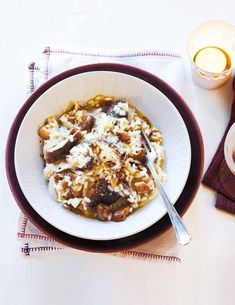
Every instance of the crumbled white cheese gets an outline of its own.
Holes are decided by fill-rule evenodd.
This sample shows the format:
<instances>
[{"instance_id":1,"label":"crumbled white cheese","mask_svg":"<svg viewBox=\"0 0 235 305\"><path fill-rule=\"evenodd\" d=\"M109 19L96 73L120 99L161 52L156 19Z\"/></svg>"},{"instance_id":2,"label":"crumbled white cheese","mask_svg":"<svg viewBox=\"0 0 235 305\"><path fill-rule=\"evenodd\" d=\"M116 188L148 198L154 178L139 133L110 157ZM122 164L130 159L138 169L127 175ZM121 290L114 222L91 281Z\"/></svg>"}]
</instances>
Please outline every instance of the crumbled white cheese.
<instances>
[{"instance_id":1,"label":"crumbled white cheese","mask_svg":"<svg viewBox=\"0 0 235 305\"><path fill-rule=\"evenodd\" d=\"M80 203L82 200L81 198L72 198L67 201L68 204L74 206L72 207L77 208Z\"/></svg>"},{"instance_id":2,"label":"crumbled white cheese","mask_svg":"<svg viewBox=\"0 0 235 305\"><path fill-rule=\"evenodd\" d=\"M114 132L123 132L129 129L130 125L129 121L125 118L117 118L116 121L116 125L114 127Z\"/></svg>"},{"instance_id":3,"label":"crumbled white cheese","mask_svg":"<svg viewBox=\"0 0 235 305\"><path fill-rule=\"evenodd\" d=\"M95 126L95 132L99 134L103 134L103 133L108 131L113 128L114 125L116 120L115 118L111 116L106 114L106 113L101 112L99 118L97 118Z\"/></svg>"},{"instance_id":4,"label":"crumbled white cheese","mask_svg":"<svg viewBox=\"0 0 235 305\"><path fill-rule=\"evenodd\" d=\"M142 139L141 135L140 130L136 130L136 131L129 132L130 139L130 143L129 148L131 152L135 153L139 152L142 147Z\"/></svg>"},{"instance_id":5,"label":"crumbled white cheese","mask_svg":"<svg viewBox=\"0 0 235 305\"><path fill-rule=\"evenodd\" d=\"M90 203L91 202L90 198L86 197L84 197L83 200L85 203Z\"/></svg>"},{"instance_id":6,"label":"crumbled white cheese","mask_svg":"<svg viewBox=\"0 0 235 305\"><path fill-rule=\"evenodd\" d=\"M91 201L88 197L84 197L81 202L83 209L83 210L87 210L89 206L89 204Z\"/></svg>"},{"instance_id":7,"label":"crumbled white cheese","mask_svg":"<svg viewBox=\"0 0 235 305\"><path fill-rule=\"evenodd\" d=\"M119 140L117 136L113 135L108 135L105 140L106 140L107 143L113 144L117 144Z\"/></svg>"},{"instance_id":8,"label":"crumbled white cheese","mask_svg":"<svg viewBox=\"0 0 235 305\"><path fill-rule=\"evenodd\" d=\"M80 171L75 171L75 172L77 176L75 180L76 185L77 184L81 184L82 185L86 182L87 178L87 176L84 172Z\"/></svg>"},{"instance_id":9,"label":"crumbled white cheese","mask_svg":"<svg viewBox=\"0 0 235 305\"><path fill-rule=\"evenodd\" d=\"M117 169L121 168L121 164L120 155L118 151L113 147L104 142L100 142L102 141L98 142L97 143L101 150L99 154L99 159L103 162L110 162L114 163L113 169Z\"/></svg>"},{"instance_id":10,"label":"crumbled white cheese","mask_svg":"<svg viewBox=\"0 0 235 305\"><path fill-rule=\"evenodd\" d=\"M91 161L91 157L89 154L89 146L87 143L83 143L73 147L70 151L69 155L67 155L66 160L72 169L80 168L81 169L87 166L87 164Z\"/></svg>"},{"instance_id":11,"label":"crumbled white cheese","mask_svg":"<svg viewBox=\"0 0 235 305\"><path fill-rule=\"evenodd\" d=\"M128 199L128 201L129 201L134 204L137 204L138 200L138 196L136 192L135 191L131 192L131 193Z\"/></svg>"},{"instance_id":12,"label":"crumbled white cheese","mask_svg":"<svg viewBox=\"0 0 235 305\"><path fill-rule=\"evenodd\" d=\"M72 183L71 179L69 175L65 175L64 178L64 179L67 183L69 187L70 185L71 187Z\"/></svg>"},{"instance_id":13,"label":"crumbled white cheese","mask_svg":"<svg viewBox=\"0 0 235 305\"><path fill-rule=\"evenodd\" d=\"M114 106L113 110L117 115L124 116L126 115L129 109L128 104L128 103L119 102Z\"/></svg>"},{"instance_id":14,"label":"crumbled white cheese","mask_svg":"<svg viewBox=\"0 0 235 305\"><path fill-rule=\"evenodd\" d=\"M44 176L46 180L50 180L48 179L54 174L70 168L70 165L69 164L65 162L62 162L58 164L48 163L47 163L43 171L44 172Z\"/></svg>"}]
</instances>

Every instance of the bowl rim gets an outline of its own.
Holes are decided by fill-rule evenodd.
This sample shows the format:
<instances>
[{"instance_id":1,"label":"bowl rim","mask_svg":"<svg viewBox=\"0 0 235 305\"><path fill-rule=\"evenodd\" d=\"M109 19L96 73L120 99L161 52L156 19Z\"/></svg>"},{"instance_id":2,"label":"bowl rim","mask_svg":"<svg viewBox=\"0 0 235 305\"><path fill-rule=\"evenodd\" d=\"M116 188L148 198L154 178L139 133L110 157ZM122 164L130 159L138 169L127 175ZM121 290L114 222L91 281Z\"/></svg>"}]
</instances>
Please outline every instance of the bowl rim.
<instances>
[{"instance_id":1,"label":"bowl rim","mask_svg":"<svg viewBox=\"0 0 235 305\"><path fill-rule=\"evenodd\" d=\"M128 237L112 240L112 242L108 240L104 241L101 240L97 241L92 240L94 246L81 245L78 241L90 241L85 239L69 235L52 226L39 216L30 205L24 195L20 187L16 174L14 157L16 140L21 123L24 117L30 108L38 98L40 96L51 87L62 80L74 75L88 72L99 71L107 71L123 73L139 78L152 85L163 93L173 104L179 112L186 126L187 130L192 132L198 141L200 148L200 152L197 160L199 164L197 172L197 176L192 186L188 185L191 191L187 204L189 204L194 196L201 180L204 158L203 142L199 127L190 109L181 97L175 90L162 80L156 76L142 69L127 65L112 63L97 63L73 68L65 71L53 77L38 88L25 102L18 113L11 127L7 141L6 154L6 171L9 185L16 201L20 208L33 224L46 234L60 242L76 248L91 251L100 251L109 252L120 248L118 245L120 241L125 244L120 247L128 248L128 242L133 236L138 236L134 243L137 244L141 243L138 237L142 233L152 228L160 221L166 224L162 227L166 228L169 224L169 220L167 221L167 215L164 216L164 221L159 220L153 225L145 230ZM191 123L190 125L183 115L185 112L190 119ZM187 207L183 207L181 212L185 211ZM192 138L189 136L191 144L193 143ZM191 174L192 165L191 163L190 174ZM146 235L145 240L149 239ZM129 244L134 245L131 241ZM65 240L67 236L69 240ZM109 244L108 249L106 244Z\"/></svg>"}]
</instances>

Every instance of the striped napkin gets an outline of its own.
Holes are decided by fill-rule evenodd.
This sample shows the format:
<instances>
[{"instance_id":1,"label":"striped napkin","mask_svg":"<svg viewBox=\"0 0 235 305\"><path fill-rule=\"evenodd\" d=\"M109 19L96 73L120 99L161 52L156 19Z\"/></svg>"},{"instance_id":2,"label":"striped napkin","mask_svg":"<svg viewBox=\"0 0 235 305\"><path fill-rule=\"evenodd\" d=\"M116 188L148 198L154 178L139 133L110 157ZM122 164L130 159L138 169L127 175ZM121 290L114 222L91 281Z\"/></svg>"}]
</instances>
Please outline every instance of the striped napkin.
<instances>
[{"instance_id":1,"label":"striped napkin","mask_svg":"<svg viewBox=\"0 0 235 305\"><path fill-rule=\"evenodd\" d=\"M46 47L43 52L42 57L39 63L31 62L28 67L29 79L27 90L27 94L30 95L44 82L63 71L77 66L94 63L106 62L121 63L130 65L144 69L162 78L182 94L184 90L183 86L184 82L184 69L182 60L179 54L172 52L151 50L141 51L138 50L114 52L108 52L81 50L62 49ZM22 214L19 219L18 231L17 236L21 246L21 253L26 256L30 256L60 253L76 253L80 251L65 246L53 240L41 232ZM155 239L142 245L127 251L118 252L114 254L119 256L140 258L150 260L160 260L180 262L179 253L180 248L175 239L172 228Z\"/></svg>"},{"instance_id":2,"label":"striped napkin","mask_svg":"<svg viewBox=\"0 0 235 305\"><path fill-rule=\"evenodd\" d=\"M217 191L216 207L235 214L235 176L231 172L226 163L224 155L224 145L225 139L230 127L235 121L235 95L234 100L231 109L231 113L229 122L224 134L219 145L215 154L204 176L202 181L204 184ZM228 181L230 185L228 189L222 181ZM235 77L234 80L233 87L235 91ZM231 192L229 191L231 188Z\"/></svg>"}]
</instances>

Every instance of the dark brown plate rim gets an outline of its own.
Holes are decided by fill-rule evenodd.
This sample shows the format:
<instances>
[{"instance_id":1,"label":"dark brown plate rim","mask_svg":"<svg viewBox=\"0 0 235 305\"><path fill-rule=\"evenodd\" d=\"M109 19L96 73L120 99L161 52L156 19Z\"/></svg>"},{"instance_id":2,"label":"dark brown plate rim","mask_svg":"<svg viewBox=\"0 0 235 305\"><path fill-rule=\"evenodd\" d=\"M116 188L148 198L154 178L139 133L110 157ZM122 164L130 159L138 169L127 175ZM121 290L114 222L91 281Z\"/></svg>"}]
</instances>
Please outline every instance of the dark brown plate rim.
<instances>
[{"instance_id":1,"label":"dark brown plate rim","mask_svg":"<svg viewBox=\"0 0 235 305\"><path fill-rule=\"evenodd\" d=\"M183 119L189 134L191 145L191 165L188 178L185 186L180 196L175 204L175 206L180 215L183 215L188 208L194 197L200 185L202 175L204 160L204 149L203 142L200 130L195 118L188 106L176 91L161 79L154 75L141 69L126 65L111 63L100 63L77 67L66 71L52 78L37 89L27 100L18 113L13 123L9 133L6 149L6 172L11 191L18 205L27 218L40 230L48 236L65 245L81 250L95 252L111 252L129 249L152 239L159 235L170 227L170 221L168 215L166 215L150 227L136 234L126 237L114 240L98 241L80 238L65 233L56 228L43 219L32 207L24 195L20 187L16 174L14 156L16 139L22 121L27 112L34 103L44 92L57 83L67 78L78 74L95 71L112 71L127 74L141 79L150 84L162 92L175 106Z\"/></svg>"}]
</instances>

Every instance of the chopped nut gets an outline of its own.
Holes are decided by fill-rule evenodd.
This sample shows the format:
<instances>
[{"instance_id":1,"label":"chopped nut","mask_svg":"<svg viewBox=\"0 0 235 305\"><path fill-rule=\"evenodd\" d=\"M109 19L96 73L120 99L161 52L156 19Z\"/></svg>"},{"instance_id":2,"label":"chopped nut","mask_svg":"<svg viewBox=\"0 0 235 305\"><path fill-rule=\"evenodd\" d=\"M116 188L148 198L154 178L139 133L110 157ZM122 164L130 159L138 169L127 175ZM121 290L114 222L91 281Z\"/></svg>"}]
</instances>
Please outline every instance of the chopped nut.
<instances>
[{"instance_id":1,"label":"chopped nut","mask_svg":"<svg viewBox=\"0 0 235 305\"><path fill-rule=\"evenodd\" d=\"M40 128L38 132L39 136L46 140L50 139L49 138L49 132L46 128L45 126L44 126Z\"/></svg>"},{"instance_id":2,"label":"chopped nut","mask_svg":"<svg viewBox=\"0 0 235 305\"><path fill-rule=\"evenodd\" d=\"M115 176L111 179L110 183L112 188L115 188L117 186L118 180Z\"/></svg>"},{"instance_id":3,"label":"chopped nut","mask_svg":"<svg viewBox=\"0 0 235 305\"><path fill-rule=\"evenodd\" d=\"M116 176L118 180L120 180L124 178L124 173L120 171L118 171L115 173L115 177Z\"/></svg>"},{"instance_id":4,"label":"chopped nut","mask_svg":"<svg viewBox=\"0 0 235 305\"><path fill-rule=\"evenodd\" d=\"M113 100L111 97L105 97L101 95L100 95L98 96L97 96L93 99L89 100L87 104L88 104L89 107L94 107L96 108L101 107L103 112L107 112L112 104Z\"/></svg>"},{"instance_id":5,"label":"chopped nut","mask_svg":"<svg viewBox=\"0 0 235 305\"><path fill-rule=\"evenodd\" d=\"M82 196L82 186L80 185L73 184L71 187L71 193L72 193L74 197L78 198Z\"/></svg>"},{"instance_id":6,"label":"chopped nut","mask_svg":"<svg viewBox=\"0 0 235 305\"><path fill-rule=\"evenodd\" d=\"M48 124L52 123L56 123L57 125L57 121L55 117L48 117L46 121Z\"/></svg>"},{"instance_id":7,"label":"chopped nut","mask_svg":"<svg viewBox=\"0 0 235 305\"><path fill-rule=\"evenodd\" d=\"M132 154L133 159L140 161L141 163L145 163L146 159L145 150L143 149L141 149L138 153L134 154Z\"/></svg>"},{"instance_id":8,"label":"chopped nut","mask_svg":"<svg viewBox=\"0 0 235 305\"><path fill-rule=\"evenodd\" d=\"M127 132L122 132L124 133L118 132L117 135L120 140L121 141L128 144L130 141L130 137Z\"/></svg>"},{"instance_id":9,"label":"chopped nut","mask_svg":"<svg viewBox=\"0 0 235 305\"><path fill-rule=\"evenodd\" d=\"M93 152L98 156L101 150L101 148L96 144L98 143L92 142L91 145Z\"/></svg>"},{"instance_id":10,"label":"chopped nut","mask_svg":"<svg viewBox=\"0 0 235 305\"><path fill-rule=\"evenodd\" d=\"M157 143L162 144L162 137L160 133L157 129L153 128L151 132L149 137L150 139L150 141L155 142L159 142Z\"/></svg>"},{"instance_id":11,"label":"chopped nut","mask_svg":"<svg viewBox=\"0 0 235 305\"><path fill-rule=\"evenodd\" d=\"M107 205L101 203L99 204L98 204L96 209L97 213L97 216L99 219L104 221L111 220L112 216L112 214L111 207Z\"/></svg>"},{"instance_id":12,"label":"chopped nut","mask_svg":"<svg viewBox=\"0 0 235 305\"><path fill-rule=\"evenodd\" d=\"M64 190L68 187L68 184L64 179L61 183L61 185Z\"/></svg>"},{"instance_id":13,"label":"chopped nut","mask_svg":"<svg viewBox=\"0 0 235 305\"><path fill-rule=\"evenodd\" d=\"M143 182L136 182L135 185L136 190L138 194L144 194L148 193L147 194L151 192L150 188L149 187L146 182L142 181Z\"/></svg>"},{"instance_id":14,"label":"chopped nut","mask_svg":"<svg viewBox=\"0 0 235 305\"><path fill-rule=\"evenodd\" d=\"M81 104L78 100L75 104L74 109L76 111L77 111L81 108Z\"/></svg>"},{"instance_id":15,"label":"chopped nut","mask_svg":"<svg viewBox=\"0 0 235 305\"><path fill-rule=\"evenodd\" d=\"M139 125L138 125L134 127L133 130L134 131L141 130L141 126Z\"/></svg>"},{"instance_id":16,"label":"chopped nut","mask_svg":"<svg viewBox=\"0 0 235 305\"><path fill-rule=\"evenodd\" d=\"M89 107L95 107L96 105L96 101L93 99L92 99L88 101L87 104Z\"/></svg>"},{"instance_id":17,"label":"chopped nut","mask_svg":"<svg viewBox=\"0 0 235 305\"><path fill-rule=\"evenodd\" d=\"M101 95L97 95L95 98L96 103L98 101L105 100L105 96Z\"/></svg>"},{"instance_id":18,"label":"chopped nut","mask_svg":"<svg viewBox=\"0 0 235 305\"><path fill-rule=\"evenodd\" d=\"M65 111L66 112L68 112L74 109L75 105L74 101L70 100L70 102L69 100L66 106Z\"/></svg>"},{"instance_id":19,"label":"chopped nut","mask_svg":"<svg viewBox=\"0 0 235 305\"><path fill-rule=\"evenodd\" d=\"M105 97L105 101L113 101L113 98L111 97Z\"/></svg>"},{"instance_id":20,"label":"chopped nut","mask_svg":"<svg viewBox=\"0 0 235 305\"><path fill-rule=\"evenodd\" d=\"M82 191L80 191L76 192L72 190L72 189L71 187L71 192L75 199L76 198L80 198L82 195Z\"/></svg>"},{"instance_id":21,"label":"chopped nut","mask_svg":"<svg viewBox=\"0 0 235 305\"><path fill-rule=\"evenodd\" d=\"M118 210L113 211L112 216L112 220L116 222L123 221L125 220L128 215L129 215L131 211L129 205L124 207L123 207L116 209Z\"/></svg>"}]
</instances>

